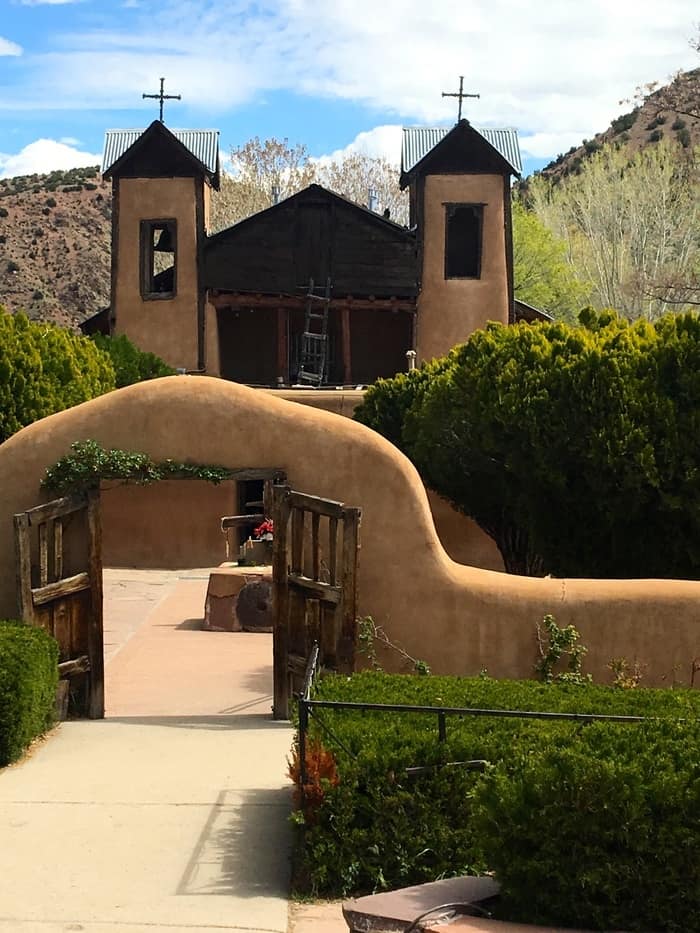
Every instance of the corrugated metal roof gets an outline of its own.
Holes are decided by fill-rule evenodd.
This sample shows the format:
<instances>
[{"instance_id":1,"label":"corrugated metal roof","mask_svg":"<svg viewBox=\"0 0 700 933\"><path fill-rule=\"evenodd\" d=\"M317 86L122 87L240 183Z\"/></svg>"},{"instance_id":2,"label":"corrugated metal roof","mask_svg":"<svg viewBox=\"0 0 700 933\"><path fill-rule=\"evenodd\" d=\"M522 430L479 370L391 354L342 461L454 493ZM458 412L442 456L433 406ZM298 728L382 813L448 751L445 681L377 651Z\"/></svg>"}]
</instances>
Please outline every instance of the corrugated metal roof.
<instances>
[{"instance_id":1,"label":"corrugated metal roof","mask_svg":"<svg viewBox=\"0 0 700 933\"><path fill-rule=\"evenodd\" d=\"M219 136L219 130L204 130L172 129L168 128L171 133L214 175L218 170ZM102 166L102 173L106 172L131 146L144 133L143 129L106 130Z\"/></svg>"},{"instance_id":2,"label":"corrugated metal roof","mask_svg":"<svg viewBox=\"0 0 700 933\"><path fill-rule=\"evenodd\" d=\"M402 172L408 172L430 152L453 128L440 127L436 128L412 127L403 129L402 146ZM522 171L522 164L518 141L517 132L514 128L481 128L473 126L499 153L508 163L512 168L514 173L520 175Z\"/></svg>"}]
</instances>

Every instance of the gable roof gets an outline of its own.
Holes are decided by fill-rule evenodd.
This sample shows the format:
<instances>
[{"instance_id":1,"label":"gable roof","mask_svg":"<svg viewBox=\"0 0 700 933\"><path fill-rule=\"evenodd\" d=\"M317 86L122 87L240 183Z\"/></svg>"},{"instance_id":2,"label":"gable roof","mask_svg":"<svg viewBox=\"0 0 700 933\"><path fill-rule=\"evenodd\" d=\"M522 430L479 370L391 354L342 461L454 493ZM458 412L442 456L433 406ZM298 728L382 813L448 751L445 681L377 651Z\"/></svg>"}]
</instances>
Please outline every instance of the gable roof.
<instances>
[{"instance_id":1,"label":"gable roof","mask_svg":"<svg viewBox=\"0 0 700 933\"><path fill-rule=\"evenodd\" d=\"M156 119L145 129L122 129L106 131L101 172L106 177L112 175L123 163L124 157L130 155L133 147L143 143L150 136L160 133L180 146L195 163L201 167L202 172L218 181L219 169L219 131L211 129L205 130L175 129L171 130Z\"/></svg>"},{"instance_id":2,"label":"gable roof","mask_svg":"<svg viewBox=\"0 0 700 933\"><path fill-rule=\"evenodd\" d=\"M523 170L517 134L515 128L478 128L471 125L467 120L463 120L451 128L441 127L428 128L424 127L411 127L402 129L402 147L401 162L402 186L404 182L404 177L410 176L421 162L428 156L449 136L462 127L469 128L480 136L505 162L513 174L519 176Z\"/></svg>"},{"instance_id":3,"label":"gable roof","mask_svg":"<svg viewBox=\"0 0 700 933\"><path fill-rule=\"evenodd\" d=\"M312 184L271 206L242 219L231 226L220 231L208 238L207 242L224 239L226 235L238 230L250 224L263 215L268 215L280 210L296 201L312 200L318 198L338 201L360 213L364 218L380 225L389 231L408 238L415 238L415 234L406 227L339 194L316 183Z\"/></svg>"}]
</instances>

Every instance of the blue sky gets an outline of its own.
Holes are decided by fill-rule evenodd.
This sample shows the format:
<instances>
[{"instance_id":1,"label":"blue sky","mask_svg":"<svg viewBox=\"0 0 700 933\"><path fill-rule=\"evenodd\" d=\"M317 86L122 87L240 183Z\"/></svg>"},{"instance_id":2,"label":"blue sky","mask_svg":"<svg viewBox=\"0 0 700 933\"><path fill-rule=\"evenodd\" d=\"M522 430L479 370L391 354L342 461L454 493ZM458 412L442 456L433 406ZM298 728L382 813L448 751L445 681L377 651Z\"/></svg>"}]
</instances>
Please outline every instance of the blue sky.
<instances>
[{"instance_id":1,"label":"blue sky","mask_svg":"<svg viewBox=\"0 0 700 933\"><path fill-rule=\"evenodd\" d=\"M220 128L223 152L255 135L305 143L313 157L357 149L399 160L400 125L448 125L455 120L456 104L441 98L441 90L455 90L460 73L465 75L465 90L480 92L481 99L465 102L465 115L476 125L517 127L528 172L602 128L630 106L619 102L633 95L636 86L700 64L688 43L700 15L696 0L557 0L536 5L529 0L241 0L155 2L145 0L0 0L0 177L98 162L106 128L145 126L157 115L157 103L140 99L143 91L156 92L160 75L166 76L166 91L182 94L183 101L166 104L165 122L172 127Z\"/></svg>"}]
</instances>

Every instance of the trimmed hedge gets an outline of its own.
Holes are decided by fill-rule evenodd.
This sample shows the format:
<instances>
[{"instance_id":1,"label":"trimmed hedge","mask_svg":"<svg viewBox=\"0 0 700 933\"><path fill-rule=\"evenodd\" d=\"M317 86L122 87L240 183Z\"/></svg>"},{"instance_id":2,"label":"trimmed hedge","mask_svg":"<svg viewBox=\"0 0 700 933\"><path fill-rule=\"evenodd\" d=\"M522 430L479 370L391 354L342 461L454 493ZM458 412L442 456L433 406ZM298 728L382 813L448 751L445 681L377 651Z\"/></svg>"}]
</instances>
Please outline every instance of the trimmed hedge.
<instances>
[{"instance_id":1,"label":"trimmed hedge","mask_svg":"<svg viewBox=\"0 0 700 933\"><path fill-rule=\"evenodd\" d=\"M589 786L595 790L595 774L610 772L609 786L636 773L640 806L622 807L624 786L616 790L618 806L606 811L609 824L622 824L614 842L621 847L626 832L635 832L648 817L658 850L655 865L668 866L662 882L668 892L687 882L689 844L700 849L696 796L683 808L677 795L664 798L664 782L653 783L653 761L669 776L675 767L681 783L700 782L700 729L697 725L677 726L677 719L700 717L700 691L620 688L500 681L485 678L425 677L363 672L350 677L327 676L317 684L316 697L329 700L650 716L668 720L657 724L601 724L480 717L447 717L447 741L440 744L435 715L316 710L312 719L312 737L335 756L339 781L336 786L326 783L316 805L296 820L306 826L301 840L297 887L315 895L343 896L431 881L441 876L497 869L511 856L510 873L502 878L509 891L516 892L520 870L526 877L522 890L533 887L528 867L541 859L540 888L544 903L563 872L553 872L549 861L559 860L574 875L572 835L585 840L591 863L602 865L609 876L610 892L627 889L617 871L609 838L586 832L589 816L584 797L574 806L564 787L559 797L554 782L546 783L558 755L592 768ZM636 884L648 875L634 869L635 859L651 849L640 844L627 861L621 851L619 865L636 889L627 902L636 908L645 896L657 905L656 884ZM517 846L519 813L525 811L529 789L537 787L541 768L543 789L535 814L523 830L528 845ZM486 775L447 764L482 758L492 763ZM509 821L509 848L498 849L498 835L492 828L502 820ZM433 767L418 778L406 776L407 767ZM674 849L687 853L683 875L674 873L683 860ZM605 817L594 809L596 827L605 829ZM678 756L685 742L689 763L682 766ZM627 929L651 929L631 922L615 921ZM593 912L584 925L594 927L600 917ZM551 897L565 907L570 894ZM663 814L664 825L655 825L653 813ZM572 787L578 787L579 772L572 772ZM566 918L571 924L581 922L578 914ZM503 790L513 782L511 797Z\"/></svg>"},{"instance_id":2,"label":"trimmed hedge","mask_svg":"<svg viewBox=\"0 0 700 933\"><path fill-rule=\"evenodd\" d=\"M499 915L513 920L605 930L685 932L699 929L700 903L700 728L696 720L693 725L661 722L630 728L597 723L586 728L575 743L560 748L549 746L536 756L520 757L516 768L499 765L479 785L474 800L473 825L489 869L494 870L502 888Z\"/></svg>"},{"instance_id":3,"label":"trimmed hedge","mask_svg":"<svg viewBox=\"0 0 700 933\"><path fill-rule=\"evenodd\" d=\"M53 724L58 673L58 646L55 640L43 630L14 621L0 621L0 767L18 759L34 737L42 734Z\"/></svg>"}]
</instances>

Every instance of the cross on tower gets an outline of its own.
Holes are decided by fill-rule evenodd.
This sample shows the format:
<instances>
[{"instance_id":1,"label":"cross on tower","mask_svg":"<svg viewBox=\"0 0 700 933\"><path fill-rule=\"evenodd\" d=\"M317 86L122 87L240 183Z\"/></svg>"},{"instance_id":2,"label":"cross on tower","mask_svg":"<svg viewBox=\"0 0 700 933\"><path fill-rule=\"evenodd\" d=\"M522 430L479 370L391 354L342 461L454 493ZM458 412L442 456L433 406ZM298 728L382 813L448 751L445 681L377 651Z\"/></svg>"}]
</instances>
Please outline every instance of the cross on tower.
<instances>
[{"instance_id":1,"label":"cross on tower","mask_svg":"<svg viewBox=\"0 0 700 933\"><path fill-rule=\"evenodd\" d=\"M164 94L164 78L160 77L160 91L156 94L152 94L142 93L142 99L148 98L160 100L160 112L159 119L161 123L164 123L163 114L163 105L165 99L174 99L181 100L181 94L174 95Z\"/></svg>"},{"instance_id":2,"label":"cross on tower","mask_svg":"<svg viewBox=\"0 0 700 933\"><path fill-rule=\"evenodd\" d=\"M456 93L452 93L442 92L442 97L455 97L459 99L458 114L458 122L462 119L462 103L464 98L480 98L480 94L469 94L463 92L463 83L464 77L460 75L460 82L459 91Z\"/></svg>"}]
</instances>

